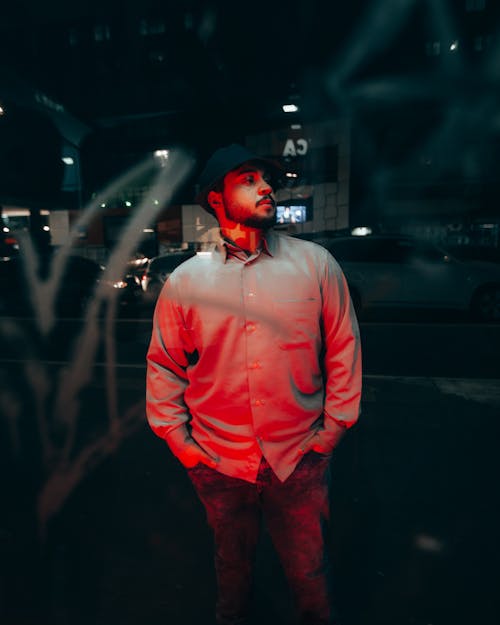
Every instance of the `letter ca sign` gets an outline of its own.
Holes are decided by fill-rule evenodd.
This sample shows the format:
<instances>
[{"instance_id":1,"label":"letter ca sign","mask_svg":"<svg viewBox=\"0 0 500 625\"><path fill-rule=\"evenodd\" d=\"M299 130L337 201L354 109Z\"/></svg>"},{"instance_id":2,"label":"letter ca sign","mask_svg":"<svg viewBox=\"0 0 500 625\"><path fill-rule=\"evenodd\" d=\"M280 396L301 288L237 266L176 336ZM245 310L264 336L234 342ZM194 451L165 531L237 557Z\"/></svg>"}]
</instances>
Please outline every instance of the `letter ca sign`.
<instances>
[{"instance_id":1,"label":"letter ca sign","mask_svg":"<svg viewBox=\"0 0 500 625\"><path fill-rule=\"evenodd\" d=\"M301 138L294 141L293 139L288 139L285 144L282 155L285 156L290 156L305 155L308 150L308 143L306 139Z\"/></svg>"}]
</instances>

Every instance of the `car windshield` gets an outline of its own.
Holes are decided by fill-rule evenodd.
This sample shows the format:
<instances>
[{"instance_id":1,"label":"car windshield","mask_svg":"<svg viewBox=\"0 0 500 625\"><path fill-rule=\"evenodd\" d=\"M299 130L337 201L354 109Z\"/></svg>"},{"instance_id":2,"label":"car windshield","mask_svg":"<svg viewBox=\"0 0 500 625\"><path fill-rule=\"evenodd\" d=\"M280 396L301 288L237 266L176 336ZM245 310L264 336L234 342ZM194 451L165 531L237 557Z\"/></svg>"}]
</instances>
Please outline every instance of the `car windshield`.
<instances>
[{"instance_id":1,"label":"car windshield","mask_svg":"<svg viewBox=\"0 0 500 625\"><path fill-rule=\"evenodd\" d=\"M152 272L171 272L183 262L196 254L193 251L192 253L174 254L155 258L151 261L150 270Z\"/></svg>"}]
</instances>

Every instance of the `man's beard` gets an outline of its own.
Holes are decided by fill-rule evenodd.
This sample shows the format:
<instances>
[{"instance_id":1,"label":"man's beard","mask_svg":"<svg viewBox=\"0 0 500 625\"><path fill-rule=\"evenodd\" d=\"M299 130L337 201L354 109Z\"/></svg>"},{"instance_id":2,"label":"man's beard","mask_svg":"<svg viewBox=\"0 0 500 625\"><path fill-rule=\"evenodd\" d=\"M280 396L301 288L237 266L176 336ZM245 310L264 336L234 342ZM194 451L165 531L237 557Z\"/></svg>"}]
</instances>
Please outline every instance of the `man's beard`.
<instances>
[{"instance_id":1,"label":"man's beard","mask_svg":"<svg viewBox=\"0 0 500 625\"><path fill-rule=\"evenodd\" d=\"M226 216L229 219L245 226L263 230L263 231L267 231L276 224L276 208L271 216L260 216L250 215L244 216L238 215L238 208L231 205L224 204L224 208Z\"/></svg>"},{"instance_id":2,"label":"man's beard","mask_svg":"<svg viewBox=\"0 0 500 625\"><path fill-rule=\"evenodd\" d=\"M243 225L254 228L260 229L264 231L268 230L276 224L276 211L272 216L260 218L253 217L249 217L244 220Z\"/></svg>"}]
</instances>

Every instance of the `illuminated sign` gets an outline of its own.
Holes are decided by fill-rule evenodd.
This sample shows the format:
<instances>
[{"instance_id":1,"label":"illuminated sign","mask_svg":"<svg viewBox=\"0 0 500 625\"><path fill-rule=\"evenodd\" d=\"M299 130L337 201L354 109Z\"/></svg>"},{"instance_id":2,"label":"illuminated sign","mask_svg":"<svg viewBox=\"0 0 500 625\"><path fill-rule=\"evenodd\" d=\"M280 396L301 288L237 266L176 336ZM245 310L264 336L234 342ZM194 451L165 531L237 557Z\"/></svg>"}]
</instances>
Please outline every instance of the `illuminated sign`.
<instances>
[{"instance_id":1,"label":"illuminated sign","mask_svg":"<svg viewBox=\"0 0 500 625\"><path fill-rule=\"evenodd\" d=\"M308 150L308 143L306 139L301 138L294 140L292 139L288 139L285 144L282 154L283 157L291 156L295 156L299 155L302 156L306 154Z\"/></svg>"}]
</instances>

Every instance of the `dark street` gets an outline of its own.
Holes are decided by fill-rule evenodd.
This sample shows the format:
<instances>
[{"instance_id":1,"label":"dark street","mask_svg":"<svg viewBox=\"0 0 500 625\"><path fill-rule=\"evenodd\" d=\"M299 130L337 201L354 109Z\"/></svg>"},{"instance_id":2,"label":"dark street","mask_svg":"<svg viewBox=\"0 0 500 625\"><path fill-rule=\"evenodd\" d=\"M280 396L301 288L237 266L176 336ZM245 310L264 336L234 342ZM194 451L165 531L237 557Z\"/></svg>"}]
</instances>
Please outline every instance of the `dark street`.
<instances>
[{"instance_id":1,"label":"dark street","mask_svg":"<svg viewBox=\"0 0 500 625\"><path fill-rule=\"evenodd\" d=\"M497 528L500 520L497 481L500 463L496 449L499 433L500 387L488 349L497 350L499 327L460 326L463 361L457 363L453 343L441 343L438 352L418 369L407 356L394 357L421 337L452 334L454 325L372 323L361 327L365 342L365 370L361 420L337 449L331 467L333 494L331 508L330 549L334 595L344 624L419 625L454 625L492 622L498 613L497 595L499 555ZM179 624L211 623L214 598L211 539L204 521L204 513L180 464L172 457L165 445L154 437L141 416L145 368L138 362L117 367L117 380L122 407L139 406L128 436L114 450L110 446L94 469L75 488L59 514L50 522L42 560L35 559L28 527L18 524L24 506L29 506L29 496L24 490L31 481L26 469L2 471L9 513L2 529L2 606L5 625L52 624ZM258 572L254 600L255 624L293 624L292 603L277 559L264 530L256 564ZM103 367L95 367L93 380L82 394L82 419L88 431L101 420L106 403ZM2 379L22 379L22 364L2 363ZM470 368L470 378L456 375L457 368L475 359L480 377ZM390 332L396 341L385 343L392 356L392 370L381 347ZM436 375L421 375L434 369Z\"/></svg>"}]
</instances>

